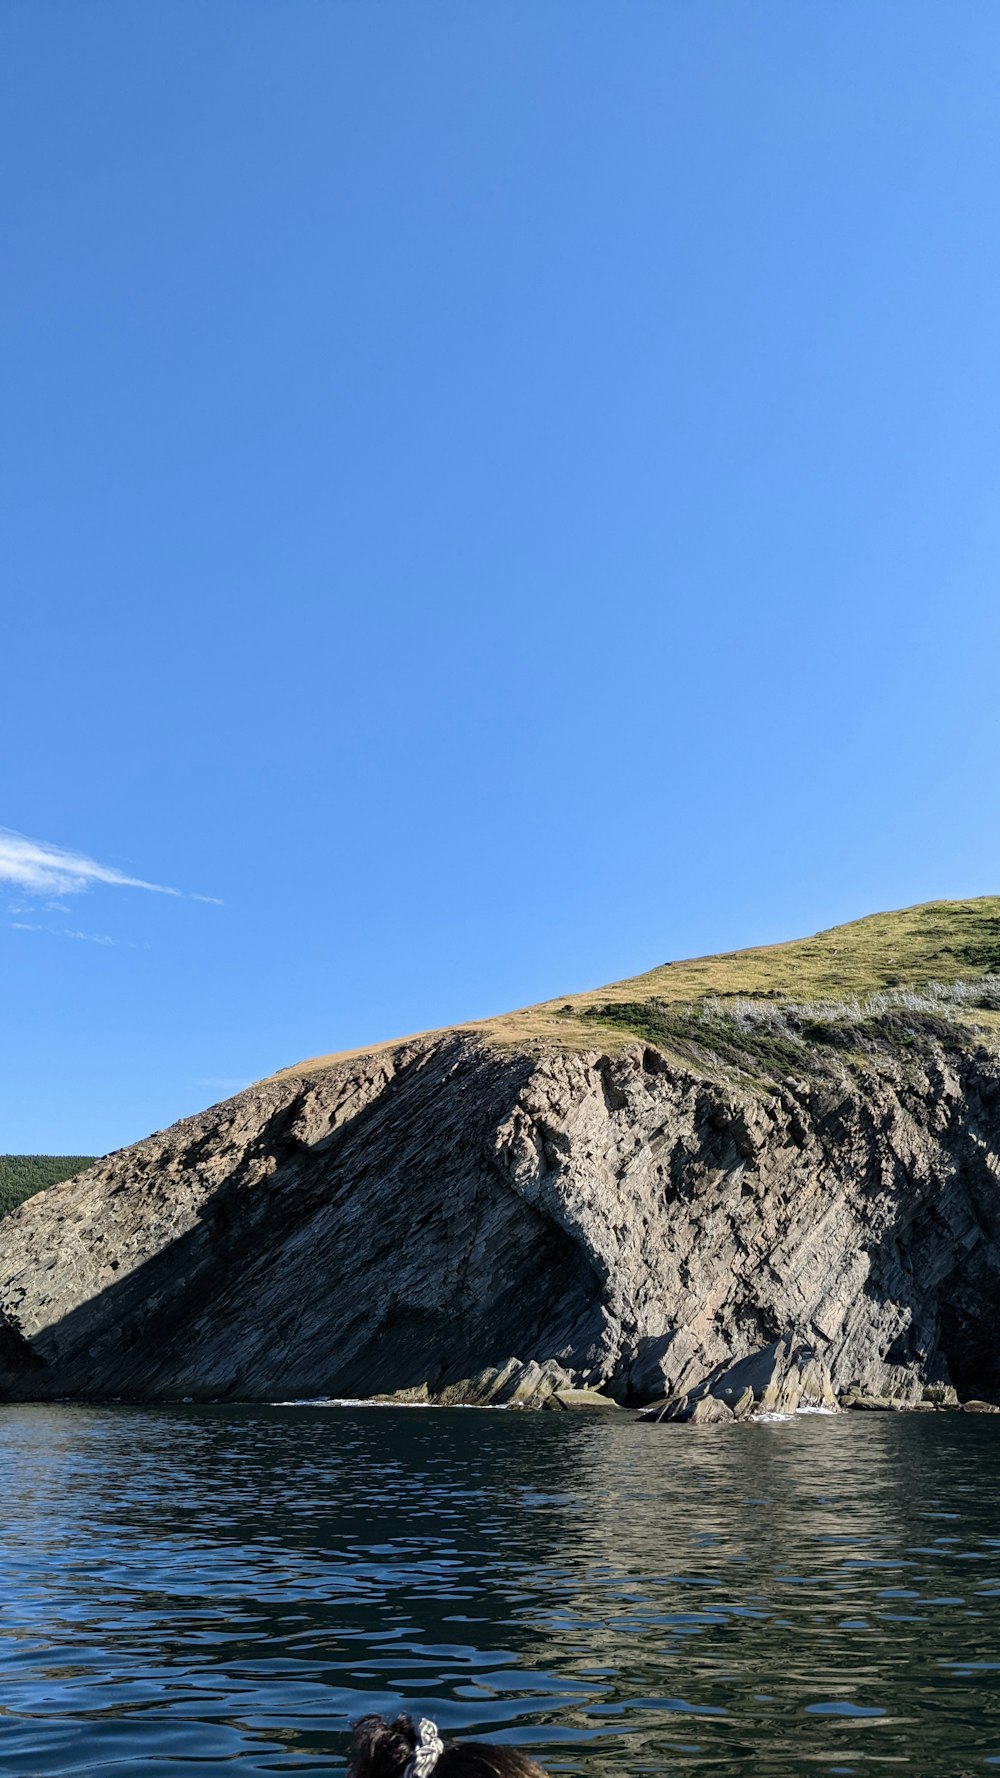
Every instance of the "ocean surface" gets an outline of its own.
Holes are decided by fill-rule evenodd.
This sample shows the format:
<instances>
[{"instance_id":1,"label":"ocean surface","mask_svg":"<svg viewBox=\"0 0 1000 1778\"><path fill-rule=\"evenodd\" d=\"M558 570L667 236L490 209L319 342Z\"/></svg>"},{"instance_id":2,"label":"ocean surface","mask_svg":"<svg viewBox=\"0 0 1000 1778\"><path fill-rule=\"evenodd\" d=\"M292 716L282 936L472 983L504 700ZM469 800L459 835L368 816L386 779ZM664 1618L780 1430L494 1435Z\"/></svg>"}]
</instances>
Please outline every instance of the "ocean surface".
<instances>
[{"instance_id":1,"label":"ocean surface","mask_svg":"<svg viewBox=\"0 0 1000 1778\"><path fill-rule=\"evenodd\" d=\"M719 1429L641 1425L628 1416L325 1408L95 1407L0 1406L0 1768L4 1773L191 1778L342 1771L348 1722L367 1711L428 1713L447 1730L529 1747L552 1773L963 1774L1000 1768L1000 1418L846 1414Z\"/></svg>"}]
</instances>

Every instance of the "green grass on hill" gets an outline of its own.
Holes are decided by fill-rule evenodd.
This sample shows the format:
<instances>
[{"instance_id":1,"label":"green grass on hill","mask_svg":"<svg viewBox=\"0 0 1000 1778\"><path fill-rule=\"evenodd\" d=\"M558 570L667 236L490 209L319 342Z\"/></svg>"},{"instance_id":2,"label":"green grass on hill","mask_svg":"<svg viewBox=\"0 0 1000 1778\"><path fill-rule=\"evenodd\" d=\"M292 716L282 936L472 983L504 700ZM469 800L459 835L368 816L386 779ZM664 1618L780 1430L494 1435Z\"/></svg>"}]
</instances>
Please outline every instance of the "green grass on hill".
<instances>
[{"instance_id":1,"label":"green grass on hill","mask_svg":"<svg viewBox=\"0 0 1000 1778\"><path fill-rule=\"evenodd\" d=\"M875 914L805 939L668 964L599 992L602 1000L647 1000L689 1003L711 996L761 998L798 1001L847 1000L898 987L922 987L932 981L971 980L985 974L1000 973L1000 897L983 897L975 900L931 903L893 912ZM576 1002L595 999L595 995L575 997Z\"/></svg>"},{"instance_id":2,"label":"green grass on hill","mask_svg":"<svg viewBox=\"0 0 1000 1778\"><path fill-rule=\"evenodd\" d=\"M567 1014L646 1039L689 1060L703 1060L767 1078L822 1069L835 1050L844 1058L862 1059L878 1053L913 1054L934 1041L967 1044L974 1025L981 1034L996 1032L1000 1010L1000 897L964 902L938 903L872 916L800 941L667 965L564 1006Z\"/></svg>"},{"instance_id":3,"label":"green grass on hill","mask_svg":"<svg viewBox=\"0 0 1000 1778\"><path fill-rule=\"evenodd\" d=\"M67 1179L91 1166L95 1157L81 1156L16 1155L0 1155L0 1216L6 1214L36 1192Z\"/></svg>"}]
</instances>

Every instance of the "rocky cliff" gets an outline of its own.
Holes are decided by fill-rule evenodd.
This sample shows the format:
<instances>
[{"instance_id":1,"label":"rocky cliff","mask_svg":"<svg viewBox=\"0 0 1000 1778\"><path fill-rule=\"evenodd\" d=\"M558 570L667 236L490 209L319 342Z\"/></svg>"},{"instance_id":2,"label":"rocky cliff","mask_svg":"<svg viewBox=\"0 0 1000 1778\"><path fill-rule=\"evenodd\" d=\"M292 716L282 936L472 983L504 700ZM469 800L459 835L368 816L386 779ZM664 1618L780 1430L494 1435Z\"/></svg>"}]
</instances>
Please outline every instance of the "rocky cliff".
<instances>
[{"instance_id":1,"label":"rocky cliff","mask_svg":"<svg viewBox=\"0 0 1000 1778\"><path fill-rule=\"evenodd\" d=\"M763 1025L781 1065L767 1071L752 1047L742 1068L718 1052L641 1040L603 1016L599 999L590 1023L575 1006L573 1041L521 1044L490 1028L446 1033L277 1077L108 1159L32 1199L0 1223L0 1396L280 1398L412 1390L443 1400L539 1399L586 1387L634 1404L697 1391L706 1377L786 1336L807 1344L834 1390L914 1400L933 1387L978 1395L1000 1391L1000 1061L992 1033L945 1018L840 1008L837 1043L819 1041L816 1008L767 1013ZM866 1039L862 1015L883 1020L880 1040Z\"/></svg>"}]
</instances>

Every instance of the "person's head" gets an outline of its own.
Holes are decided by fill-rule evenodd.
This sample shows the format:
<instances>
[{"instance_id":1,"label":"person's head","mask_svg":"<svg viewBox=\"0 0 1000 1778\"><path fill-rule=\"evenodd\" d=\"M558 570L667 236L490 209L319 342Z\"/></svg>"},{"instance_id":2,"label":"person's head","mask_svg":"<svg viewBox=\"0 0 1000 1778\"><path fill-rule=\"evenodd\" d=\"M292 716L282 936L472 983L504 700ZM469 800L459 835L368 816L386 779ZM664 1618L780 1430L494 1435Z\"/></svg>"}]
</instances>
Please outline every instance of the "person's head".
<instances>
[{"instance_id":1,"label":"person's head","mask_svg":"<svg viewBox=\"0 0 1000 1778\"><path fill-rule=\"evenodd\" d=\"M432 1778L473 1778L547 1778L543 1769L516 1749L494 1744L441 1740L434 1723L422 1718L418 1728L407 1715L399 1715L392 1723L379 1716L365 1716L353 1725L349 1778Z\"/></svg>"}]
</instances>

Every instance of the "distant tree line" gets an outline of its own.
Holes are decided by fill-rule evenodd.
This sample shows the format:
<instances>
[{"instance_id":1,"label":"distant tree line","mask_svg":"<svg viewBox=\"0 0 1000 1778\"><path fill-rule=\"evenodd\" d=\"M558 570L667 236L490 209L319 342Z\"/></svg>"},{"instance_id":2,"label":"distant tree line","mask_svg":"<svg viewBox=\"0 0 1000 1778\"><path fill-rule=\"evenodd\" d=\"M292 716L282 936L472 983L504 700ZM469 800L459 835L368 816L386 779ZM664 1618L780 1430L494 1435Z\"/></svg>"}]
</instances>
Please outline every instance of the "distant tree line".
<instances>
[{"instance_id":1,"label":"distant tree line","mask_svg":"<svg viewBox=\"0 0 1000 1778\"><path fill-rule=\"evenodd\" d=\"M36 1192L66 1179L91 1166L96 1156L0 1155L0 1217L8 1213Z\"/></svg>"}]
</instances>

